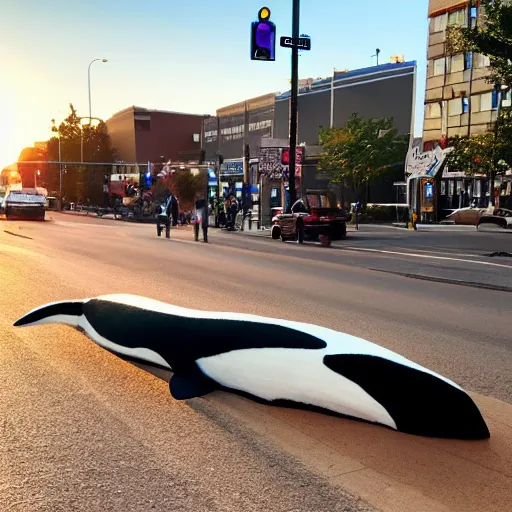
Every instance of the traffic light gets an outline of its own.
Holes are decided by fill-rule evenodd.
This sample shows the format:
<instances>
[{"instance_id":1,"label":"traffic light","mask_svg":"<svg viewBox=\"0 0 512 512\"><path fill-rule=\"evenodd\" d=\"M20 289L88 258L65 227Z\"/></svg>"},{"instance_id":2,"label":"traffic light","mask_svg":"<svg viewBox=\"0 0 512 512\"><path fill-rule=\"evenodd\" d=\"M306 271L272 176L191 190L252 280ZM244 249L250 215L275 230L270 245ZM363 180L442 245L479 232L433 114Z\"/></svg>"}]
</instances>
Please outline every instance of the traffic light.
<instances>
[{"instance_id":1,"label":"traffic light","mask_svg":"<svg viewBox=\"0 0 512 512\"><path fill-rule=\"evenodd\" d=\"M275 61L276 28L274 23L270 22L270 17L271 13L269 8L263 6L258 13L258 21L253 22L251 25L251 60L270 61Z\"/></svg>"}]
</instances>

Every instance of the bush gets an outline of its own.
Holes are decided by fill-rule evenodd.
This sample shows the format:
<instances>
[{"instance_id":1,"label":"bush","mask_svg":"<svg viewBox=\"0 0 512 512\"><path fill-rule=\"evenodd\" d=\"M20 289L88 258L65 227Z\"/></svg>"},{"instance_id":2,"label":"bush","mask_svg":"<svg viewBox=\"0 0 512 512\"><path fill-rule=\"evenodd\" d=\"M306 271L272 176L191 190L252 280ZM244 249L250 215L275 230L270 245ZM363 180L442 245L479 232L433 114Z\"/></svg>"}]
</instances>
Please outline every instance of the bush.
<instances>
[{"instance_id":1,"label":"bush","mask_svg":"<svg viewBox=\"0 0 512 512\"><path fill-rule=\"evenodd\" d=\"M379 205L370 205L360 211L359 222L397 222L397 209L395 206ZM407 217L408 208L405 206L398 206L398 220L401 222L405 222Z\"/></svg>"}]
</instances>

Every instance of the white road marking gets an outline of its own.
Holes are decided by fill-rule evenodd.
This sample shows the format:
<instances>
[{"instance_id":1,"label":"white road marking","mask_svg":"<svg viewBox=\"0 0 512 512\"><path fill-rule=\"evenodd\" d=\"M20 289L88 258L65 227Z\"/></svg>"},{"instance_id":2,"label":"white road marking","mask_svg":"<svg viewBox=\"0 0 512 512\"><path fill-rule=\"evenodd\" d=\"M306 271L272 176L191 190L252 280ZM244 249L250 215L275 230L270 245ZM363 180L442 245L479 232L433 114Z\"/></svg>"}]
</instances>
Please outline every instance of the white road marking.
<instances>
[{"instance_id":1,"label":"white road marking","mask_svg":"<svg viewBox=\"0 0 512 512\"><path fill-rule=\"evenodd\" d=\"M414 249L410 249L406 247L393 247L393 249L400 251L405 251L412 250L416 253L425 253L437 255L448 255L454 257L477 258L482 256L482 254L477 254L452 252L437 250L427 250L415 248ZM335 243L334 246L338 248L345 248L346 246L342 243Z\"/></svg>"},{"instance_id":2,"label":"white road marking","mask_svg":"<svg viewBox=\"0 0 512 512\"><path fill-rule=\"evenodd\" d=\"M76 227L97 227L111 229L119 228L121 226L115 226L98 224L94 223L78 223L63 221L57 220L52 222L53 224L58 225Z\"/></svg>"},{"instance_id":3,"label":"white road marking","mask_svg":"<svg viewBox=\"0 0 512 512\"><path fill-rule=\"evenodd\" d=\"M503 268L512 269L512 265L508 265L500 264L489 262L465 259L459 258L455 258L422 254L403 252L385 250L353 247L346 246L345 249L360 252L367 252L387 254L404 256L428 259L444 260L453 261L476 264L495 267Z\"/></svg>"}]
</instances>

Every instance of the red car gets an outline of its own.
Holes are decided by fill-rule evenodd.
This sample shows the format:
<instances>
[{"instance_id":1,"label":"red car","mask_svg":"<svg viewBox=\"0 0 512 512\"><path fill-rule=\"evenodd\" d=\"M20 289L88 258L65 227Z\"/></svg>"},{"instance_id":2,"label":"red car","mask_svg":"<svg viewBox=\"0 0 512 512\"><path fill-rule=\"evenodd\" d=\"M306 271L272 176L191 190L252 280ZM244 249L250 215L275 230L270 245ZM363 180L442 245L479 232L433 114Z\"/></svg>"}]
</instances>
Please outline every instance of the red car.
<instances>
[{"instance_id":1,"label":"red car","mask_svg":"<svg viewBox=\"0 0 512 512\"><path fill-rule=\"evenodd\" d=\"M306 240L319 240L328 244L333 240L340 240L346 236L346 223L351 220L351 215L337 207L335 194L325 190L308 190L305 197L296 201L288 213L282 213L273 217L272 228L272 239L280 238L283 242L293 240L301 244Z\"/></svg>"}]
</instances>

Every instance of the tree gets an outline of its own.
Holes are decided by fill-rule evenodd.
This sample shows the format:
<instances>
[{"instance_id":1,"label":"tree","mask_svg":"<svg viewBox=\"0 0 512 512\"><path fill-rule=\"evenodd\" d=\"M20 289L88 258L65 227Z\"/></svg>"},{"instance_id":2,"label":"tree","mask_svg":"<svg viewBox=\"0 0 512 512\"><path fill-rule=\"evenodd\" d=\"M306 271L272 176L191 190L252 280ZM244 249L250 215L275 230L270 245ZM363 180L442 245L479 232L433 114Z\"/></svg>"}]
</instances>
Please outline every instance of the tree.
<instances>
[{"instance_id":1,"label":"tree","mask_svg":"<svg viewBox=\"0 0 512 512\"><path fill-rule=\"evenodd\" d=\"M507 0L481 0L479 21L475 26L465 27L458 26L450 27L447 32L447 52L453 54L467 51L472 51L490 57L491 71L487 79L493 82L497 82L512 87L512 4Z\"/></svg>"},{"instance_id":2,"label":"tree","mask_svg":"<svg viewBox=\"0 0 512 512\"><path fill-rule=\"evenodd\" d=\"M21 152L18 158L18 170L20 174L23 186L28 187L33 187L37 184L38 186L47 187L48 185L48 168L47 164L38 164L24 163L22 162L41 161L47 161L47 152L44 148L37 146L24 148ZM39 170L39 175L35 176Z\"/></svg>"},{"instance_id":3,"label":"tree","mask_svg":"<svg viewBox=\"0 0 512 512\"><path fill-rule=\"evenodd\" d=\"M196 194L200 194L205 197L207 190L208 178L207 173L201 172L197 174L193 174L190 170L181 170L173 173L169 179L169 185L172 192L177 198L180 204L180 208L183 210L191 210L194 208L195 198Z\"/></svg>"},{"instance_id":4,"label":"tree","mask_svg":"<svg viewBox=\"0 0 512 512\"><path fill-rule=\"evenodd\" d=\"M105 123L101 122L96 125L81 125L79 116L76 109L70 103L70 114L58 127L53 119L51 130L58 135L49 140L47 146L49 160L59 160L59 137L60 135L61 156L62 162L81 162L82 148L85 163L97 162L112 163L116 161L117 151L113 148ZM111 166L89 165L66 165L63 171L63 194L69 201L84 201L88 199L94 204L101 204L103 199L102 193L103 175L111 173ZM49 179L53 186L59 187L59 168L56 164L48 173L52 175Z\"/></svg>"},{"instance_id":5,"label":"tree","mask_svg":"<svg viewBox=\"0 0 512 512\"><path fill-rule=\"evenodd\" d=\"M318 170L331 174L333 183L341 183L349 187L353 194L354 198L358 199L362 186L377 178L390 169L393 165L404 161L408 146L408 136L400 134L393 126L392 118L372 119L365 119L354 113L343 128L320 129L320 143L324 151L319 160Z\"/></svg>"},{"instance_id":6,"label":"tree","mask_svg":"<svg viewBox=\"0 0 512 512\"><path fill-rule=\"evenodd\" d=\"M487 176L491 176L493 171L499 174L507 171L512 163L512 146L510 142L512 139L512 113L509 111L504 111L501 116L494 132L490 132L479 134L469 137L456 137L450 140L448 145L452 148L446 158L446 163L451 170L456 171L463 171L468 174L479 174Z\"/></svg>"}]
</instances>

